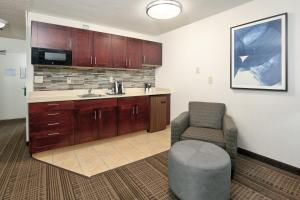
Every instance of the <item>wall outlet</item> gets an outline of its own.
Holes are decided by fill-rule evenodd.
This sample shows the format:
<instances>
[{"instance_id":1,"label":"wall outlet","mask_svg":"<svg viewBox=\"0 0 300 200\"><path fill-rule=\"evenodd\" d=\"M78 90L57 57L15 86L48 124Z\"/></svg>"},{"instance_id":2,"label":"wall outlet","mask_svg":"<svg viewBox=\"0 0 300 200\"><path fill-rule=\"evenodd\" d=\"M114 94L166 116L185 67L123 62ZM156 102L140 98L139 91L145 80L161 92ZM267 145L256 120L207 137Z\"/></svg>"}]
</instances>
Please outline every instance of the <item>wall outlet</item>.
<instances>
[{"instance_id":1,"label":"wall outlet","mask_svg":"<svg viewBox=\"0 0 300 200\"><path fill-rule=\"evenodd\" d=\"M67 77L67 84L72 84L72 78L71 77Z\"/></svg>"},{"instance_id":2,"label":"wall outlet","mask_svg":"<svg viewBox=\"0 0 300 200\"><path fill-rule=\"evenodd\" d=\"M110 83L113 83L114 81L113 77L110 77L109 80Z\"/></svg>"},{"instance_id":3,"label":"wall outlet","mask_svg":"<svg viewBox=\"0 0 300 200\"><path fill-rule=\"evenodd\" d=\"M43 76L34 76L34 83L43 83Z\"/></svg>"},{"instance_id":4,"label":"wall outlet","mask_svg":"<svg viewBox=\"0 0 300 200\"><path fill-rule=\"evenodd\" d=\"M200 67L196 67L196 74L199 74L200 72Z\"/></svg>"},{"instance_id":5,"label":"wall outlet","mask_svg":"<svg viewBox=\"0 0 300 200\"><path fill-rule=\"evenodd\" d=\"M214 77L210 76L208 78L208 84L213 84L213 78Z\"/></svg>"}]
</instances>

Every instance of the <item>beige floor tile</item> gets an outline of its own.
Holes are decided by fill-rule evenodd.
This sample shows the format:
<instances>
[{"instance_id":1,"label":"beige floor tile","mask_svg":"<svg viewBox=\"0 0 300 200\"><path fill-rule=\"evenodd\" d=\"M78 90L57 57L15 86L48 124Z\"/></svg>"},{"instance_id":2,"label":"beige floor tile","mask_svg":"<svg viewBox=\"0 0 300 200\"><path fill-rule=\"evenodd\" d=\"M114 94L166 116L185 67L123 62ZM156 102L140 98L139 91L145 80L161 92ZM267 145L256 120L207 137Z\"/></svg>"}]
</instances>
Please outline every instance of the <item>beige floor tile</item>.
<instances>
[{"instance_id":1,"label":"beige floor tile","mask_svg":"<svg viewBox=\"0 0 300 200\"><path fill-rule=\"evenodd\" d=\"M53 150L32 155L35 158L41 160L71 171L84 175L89 177L102 172L122 166L167 150L170 149L170 140L171 136L170 131L170 126L165 130L153 133L148 133L144 131L134 133L115 137L96 141Z\"/></svg>"}]
</instances>

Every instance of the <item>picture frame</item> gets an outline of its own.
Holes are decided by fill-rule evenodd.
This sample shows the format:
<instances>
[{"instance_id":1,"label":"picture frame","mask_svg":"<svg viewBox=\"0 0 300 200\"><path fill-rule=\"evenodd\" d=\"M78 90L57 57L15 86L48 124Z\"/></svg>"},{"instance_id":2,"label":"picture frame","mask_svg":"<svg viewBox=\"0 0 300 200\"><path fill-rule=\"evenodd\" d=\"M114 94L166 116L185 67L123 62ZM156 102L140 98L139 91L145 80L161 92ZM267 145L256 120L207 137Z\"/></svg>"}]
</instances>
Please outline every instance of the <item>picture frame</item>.
<instances>
[{"instance_id":1,"label":"picture frame","mask_svg":"<svg viewBox=\"0 0 300 200\"><path fill-rule=\"evenodd\" d=\"M288 16L287 12L282 14L276 15L239 25L230 28L230 89L262 90L277 91L288 91Z\"/></svg>"}]
</instances>

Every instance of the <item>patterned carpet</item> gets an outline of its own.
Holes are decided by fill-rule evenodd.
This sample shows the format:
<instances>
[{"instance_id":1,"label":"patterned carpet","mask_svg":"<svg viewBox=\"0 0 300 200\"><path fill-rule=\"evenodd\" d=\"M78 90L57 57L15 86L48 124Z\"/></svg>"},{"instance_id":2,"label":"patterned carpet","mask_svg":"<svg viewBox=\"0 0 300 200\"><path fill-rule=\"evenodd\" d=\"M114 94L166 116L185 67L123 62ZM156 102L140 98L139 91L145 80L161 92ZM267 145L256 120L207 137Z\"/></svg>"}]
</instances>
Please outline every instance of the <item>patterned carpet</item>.
<instances>
[{"instance_id":1,"label":"patterned carpet","mask_svg":"<svg viewBox=\"0 0 300 200\"><path fill-rule=\"evenodd\" d=\"M110 199L138 200L149 199L155 200L166 199L177 199L168 189L167 169L167 152L162 153L146 159L138 161L116 169L88 178L76 174L38 161L31 158L25 143L25 123L21 121L17 122L0 122L0 199L27 199L34 200L53 199L57 200L64 199L99 199L103 200ZM257 199L262 200L271 199L280 200L289 199L293 200L300 199L300 177L278 169L247 157L240 155L237 162L237 170L231 188L231 199L250 200Z\"/></svg>"}]
</instances>

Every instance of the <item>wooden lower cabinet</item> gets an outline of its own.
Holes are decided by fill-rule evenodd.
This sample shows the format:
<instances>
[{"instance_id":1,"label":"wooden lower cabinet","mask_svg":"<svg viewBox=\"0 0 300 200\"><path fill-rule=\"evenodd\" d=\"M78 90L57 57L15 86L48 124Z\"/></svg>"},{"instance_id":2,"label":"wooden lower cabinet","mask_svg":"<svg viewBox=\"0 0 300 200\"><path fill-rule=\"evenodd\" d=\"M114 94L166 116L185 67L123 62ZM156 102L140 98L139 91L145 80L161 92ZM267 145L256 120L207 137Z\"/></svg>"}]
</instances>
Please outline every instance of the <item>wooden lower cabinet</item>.
<instances>
[{"instance_id":1,"label":"wooden lower cabinet","mask_svg":"<svg viewBox=\"0 0 300 200\"><path fill-rule=\"evenodd\" d=\"M121 135L129 133L138 131L145 130L148 128L148 115L149 97L145 96L146 97L134 97L120 98L118 101L119 114L118 117L119 124L118 125L118 134Z\"/></svg>"},{"instance_id":2,"label":"wooden lower cabinet","mask_svg":"<svg viewBox=\"0 0 300 200\"><path fill-rule=\"evenodd\" d=\"M77 144L82 143L93 141L102 138L111 137L117 135L117 130L116 126L117 122L117 114L116 110L117 106L117 99L106 99L104 100L92 100L80 101L76 102L75 106L76 110L76 122L75 141Z\"/></svg>"},{"instance_id":3,"label":"wooden lower cabinet","mask_svg":"<svg viewBox=\"0 0 300 200\"><path fill-rule=\"evenodd\" d=\"M86 100L40 103L29 103L29 138L30 152L33 153L71 145L78 144L129 133L145 130L160 130L168 124L170 107L170 95L159 96L158 102L166 101L166 106L158 105L150 103L149 100L157 97L142 96L94 100ZM157 124L164 124L158 129L151 129L151 120L154 115ZM150 113L150 121L149 118L149 111Z\"/></svg>"},{"instance_id":4,"label":"wooden lower cabinet","mask_svg":"<svg viewBox=\"0 0 300 200\"><path fill-rule=\"evenodd\" d=\"M163 130L166 128L167 122L167 98L164 94L163 96L154 96L150 97L150 108L151 106L150 115L150 123L149 132L154 132L158 131Z\"/></svg>"}]
</instances>

